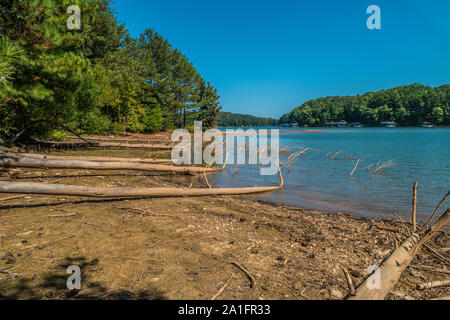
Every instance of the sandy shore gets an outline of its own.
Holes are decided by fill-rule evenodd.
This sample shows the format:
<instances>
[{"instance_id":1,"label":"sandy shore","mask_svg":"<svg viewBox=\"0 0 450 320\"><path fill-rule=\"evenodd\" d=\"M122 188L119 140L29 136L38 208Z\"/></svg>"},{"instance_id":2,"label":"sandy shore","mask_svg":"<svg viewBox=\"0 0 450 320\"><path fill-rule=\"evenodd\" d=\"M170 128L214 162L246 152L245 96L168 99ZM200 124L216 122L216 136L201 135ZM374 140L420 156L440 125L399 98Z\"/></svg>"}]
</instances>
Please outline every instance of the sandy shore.
<instances>
[{"instance_id":1,"label":"sandy shore","mask_svg":"<svg viewBox=\"0 0 450 320\"><path fill-rule=\"evenodd\" d=\"M379 264L409 233L410 225L398 221L367 218L345 213L322 212L253 200L245 197L203 197L197 198L100 200L72 197L31 196L0 203L0 292L5 296L22 299L211 299L233 274L228 286L217 299L342 299L348 292L347 283L342 270L343 266L349 270L356 285L362 282L369 266ZM98 172L83 170L47 170L23 169L6 172L0 179L110 187L129 186L156 187L190 185L206 187L202 177L176 177L133 172ZM421 291L415 290L418 283L449 279L449 274L435 273L409 267L387 299L427 299L442 298L450 295L449 287ZM71 265L79 265L82 271L82 291L70 291L66 289L67 269ZM411 265L449 268L422 249ZM76 155L130 156L130 151L120 151L91 151L64 153ZM437 249L450 247L448 231L431 240L429 245ZM254 278L257 284L251 289L249 278L232 263L242 265ZM132 151L134 157L149 156L145 151ZM168 154L160 153L151 157L163 157ZM444 254L450 259L448 250Z\"/></svg>"}]
</instances>

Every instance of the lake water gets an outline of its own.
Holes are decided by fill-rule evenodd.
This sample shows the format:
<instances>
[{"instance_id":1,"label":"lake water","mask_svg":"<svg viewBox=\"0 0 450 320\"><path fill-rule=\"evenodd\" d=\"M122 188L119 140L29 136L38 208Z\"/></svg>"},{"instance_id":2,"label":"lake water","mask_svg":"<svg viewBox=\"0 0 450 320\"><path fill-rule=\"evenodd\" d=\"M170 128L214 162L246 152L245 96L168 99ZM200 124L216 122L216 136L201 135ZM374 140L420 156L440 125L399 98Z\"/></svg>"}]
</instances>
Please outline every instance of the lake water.
<instances>
[{"instance_id":1,"label":"lake water","mask_svg":"<svg viewBox=\"0 0 450 320\"><path fill-rule=\"evenodd\" d=\"M324 128L319 131L304 131L296 129L280 130L280 148L289 147L304 147L312 148L288 169L283 169L285 184L285 190L258 197L262 199L310 208L331 211L348 211L366 215L387 216L396 215L410 217L411 213L412 191L413 183L417 180L419 184L418 195L418 219L424 219L433 212L437 204L450 188L450 172L449 168L450 148L450 128L341 128ZM258 186L274 185L279 183L278 176L260 176L258 166L228 166L226 173L219 173L209 179L215 187ZM394 166L380 170L376 173L370 172L388 161L392 161ZM356 159L361 159L356 172L350 177L351 172L356 164ZM287 155L282 153L280 157L281 162L286 160ZM449 200L442 206L448 205Z\"/></svg>"}]
</instances>

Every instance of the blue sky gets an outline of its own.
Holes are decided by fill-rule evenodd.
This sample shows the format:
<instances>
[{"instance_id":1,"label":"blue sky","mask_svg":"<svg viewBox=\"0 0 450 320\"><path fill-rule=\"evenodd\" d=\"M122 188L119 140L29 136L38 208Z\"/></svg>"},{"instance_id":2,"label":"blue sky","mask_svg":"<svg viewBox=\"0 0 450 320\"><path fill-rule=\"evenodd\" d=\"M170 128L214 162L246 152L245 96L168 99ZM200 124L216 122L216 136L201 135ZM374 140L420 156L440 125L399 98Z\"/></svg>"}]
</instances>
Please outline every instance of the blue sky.
<instances>
[{"instance_id":1,"label":"blue sky","mask_svg":"<svg viewBox=\"0 0 450 320\"><path fill-rule=\"evenodd\" d=\"M205 80L210 81L219 91L224 111L246 113L262 116L278 117L308 100L322 96L351 95L417 82L433 86L450 83L450 0L409 1L403 0L328 0L271 0L229 0L225 1L205 0L115 0L115 7L120 21L126 24L132 36L137 36L146 28L153 28L189 58ZM366 25L368 5L377 4L381 10L381 30L369 30Z\"/></svg>"}]
</instances>

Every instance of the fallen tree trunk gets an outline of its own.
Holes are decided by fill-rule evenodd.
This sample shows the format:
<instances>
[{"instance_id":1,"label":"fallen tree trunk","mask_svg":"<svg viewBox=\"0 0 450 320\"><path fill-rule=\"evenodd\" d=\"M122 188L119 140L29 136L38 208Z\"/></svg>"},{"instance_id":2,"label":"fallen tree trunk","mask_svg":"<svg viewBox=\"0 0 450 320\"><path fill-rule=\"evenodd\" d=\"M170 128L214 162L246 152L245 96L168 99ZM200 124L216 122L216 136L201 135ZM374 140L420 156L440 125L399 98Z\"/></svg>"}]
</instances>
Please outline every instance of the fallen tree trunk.
<instances>
[{"instance_id":1,"label":"fallen tree trunk","mask_svg":"<svg viewBox=\"0 0 450 320\"><path fill-rule=\"evenodd\" d=\"M144 139L128 138L130 139L124 138L101 138L83 137L84 140L91 142L107 142L122 143L126 142L131 143L135 143L148 144L156 142L157 143L164 143L172 141L169 138L165 139L150 139L146 140ZM79 139L78 137L72 136L68 136L65 138L74 139Z\"/></svg>"},{"instance_id":2,"label":"fallen tree trunk","mask_svg":"<svg viewBox=\"0 0 450 320\"><path fill-rule=\"evenodd\" d=\"M168 145L138 144L119 143L111 142L96 142L95 145L101 147L125 148L149 149L156 150L170 150L173 148L172 147Z\"/></svg>"},{"instance_id":3,"label":"fallen tree trunk","mask_svg":"<svg viewBox=\"0 0 450 320\"><path fill-rule=\"evenodd\" d=\"M68 161L41 159L13 157L13 156L0 155L0 167L11 168L29 168L52 169L80 169L103 170L128 170L151 171L158 171L180 173L186 174L223 171L223 169L219 168L190 167L174 166L158 164L153 164L118 162L105 162L83 161L78 161L74 160Z\"/></svg>"},{"instance_id":4,"label":"fallen tree trunk","mask_svg":"<svg viewBox=\"0 0 450 320\"><path fill-rule=\"evenodd\" d=\"M128 148L144 149L155 150L170 150L173 148L169 145L151 144L127 144L125 140L124 143L106 142L90 142L86 143L70 142L63 142L41 141L37 141L37 144L42 145L40 146L51 148L51 147L60 148L90 148L95 147Z\"/></svg>"},{"instance_id":5,"label":"fallen tree trunk","mask_svg":"<svg viewBox=\"0 0 450 320\"><path fill-rule=\"evenodd\" d=\"M421 248L421 246L446 227L450 221L450 209L448 209L432 227L421 236L419 233L414 233L382 263L379 270L374 272L379 272L379 288L373 288L372 283L372 275L368 278L358 287L354 296L347 297L348 300L383 300L397 283L405 269L407 268Z\"/></svg>"},{"instance_id":6,"label":"fallen tree trunk","mask_svg":"<svg viewBox=\"0 0 450 320\"><path fill-rule=\"evenodd\" d=\"M173 162L169 159L154 159L132 158L105 157L89 156L61 156L41 154L31 153L10 153L6 154L6 156L16 157L20 158L22 157L27 158L31 158L53 160L79 160L83 161L106 162L127 162L142 163L159 164L164 163L168 163Z\"/></svg>"},{"instance_id":7,"label":"fallen tree trunk","mask_svg":"<svg viewBox=\"0 0 450 320\"><path fill-rule=\"evenodd\" d=\"M192 197L199 196L228 195L241 195L254 194L274 191L279 190L284 186L282 181L280 186L264 187L230 188L138 188L113 188L91 187L68 185L59 185L38 183L18 182L8 182L0 181L0 193L27 194L70 196L76 196L100 198L150 198L173 197L181 197L188 196Z\"/></svg>"}]
</instances>

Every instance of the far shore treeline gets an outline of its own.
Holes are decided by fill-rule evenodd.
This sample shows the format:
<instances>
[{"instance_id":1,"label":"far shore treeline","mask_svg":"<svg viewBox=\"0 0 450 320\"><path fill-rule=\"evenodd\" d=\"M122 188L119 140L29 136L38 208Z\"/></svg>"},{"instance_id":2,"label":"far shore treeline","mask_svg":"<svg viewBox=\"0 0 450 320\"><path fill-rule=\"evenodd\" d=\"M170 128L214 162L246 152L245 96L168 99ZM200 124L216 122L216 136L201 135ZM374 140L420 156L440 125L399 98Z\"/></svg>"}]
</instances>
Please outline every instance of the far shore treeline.
<instances>
[{"instance_id":1,"label":"far shore treeline","mask_svg":"<svg viewBox=\"0 0 450 320\"><path fill-rule=\"evenodd\" d=\"M278 120L271 118L258 117L246 114L239 114L227 112L220 112L217 122L218 126L223 127L259 127L274 126L278 125Z\"/></svg>"},{"instance_id":2,"label":"far shore treeline","mask_svg":"<svg viewBox=\"0 0 450 320\"><path fill-rule=\"evenodd\" d=\"M196 120L202 120L205 127L214 127L220 110L219 97L215 88L203 79L188 59L159 34L151 29L147 29L137 38L130 37L125 25L117 23L111 0L41 0L37 1L23 0L12 0L0 2L0 139L12 142L18 138L24 140L31 137L48 138L71 132L91 134L116 133L125 131L136 132L153 132L172 129L183 126L188 127ZM72 5L78 5L81 10L81 30L71 30L67 27L68 9Z\"/></svg>"},{"instance_id":3,"label":"far shore treeline","mask_svg":"<svg viewBox=\"0 0 450 320\"><path fill-rule=\"evenodd\" d=\"M281 117L280 124L297 124L301 126L312 126L319 127L331 122L337 122L343 120L349 122L359 122L368 125L378 125L382 122L389 121L394 121L402 126L416 126L423 122L429 122L435 125L450 125L450 85L435 87L424 86L420 84L414 84L375 92L369 92L362 95L318 98L307 102Z\"/></svg>"}]
</instances>

